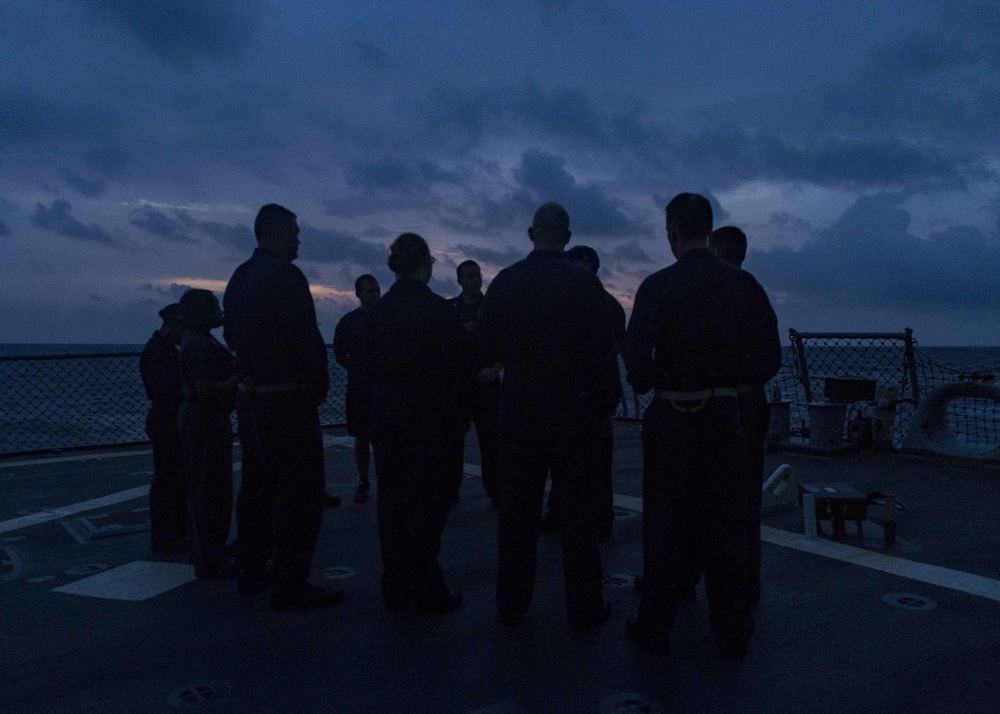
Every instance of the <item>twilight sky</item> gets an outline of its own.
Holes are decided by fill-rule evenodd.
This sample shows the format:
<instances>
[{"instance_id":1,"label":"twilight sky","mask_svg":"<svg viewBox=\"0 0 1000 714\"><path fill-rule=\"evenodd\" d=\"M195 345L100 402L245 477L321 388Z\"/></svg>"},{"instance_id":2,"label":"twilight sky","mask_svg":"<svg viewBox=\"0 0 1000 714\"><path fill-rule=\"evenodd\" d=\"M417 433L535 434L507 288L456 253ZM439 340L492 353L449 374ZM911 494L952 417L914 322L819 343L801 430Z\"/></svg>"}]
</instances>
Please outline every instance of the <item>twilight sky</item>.
<instances>
[{"instance_id":1,"label":"twilight sky","mask_svg":"<svg viewBox=\"0 0 1000 714\"><path fill-rule=\"evenodd\" d=\"M717 224L743 227L752 246L746 266L767 289L785 331L898 331L909 325L922 345L1000 345L1000 32L1000 6L996 2L899 0L805 3L788 0L547 0L330 2L294 0L0 0L0 342L143 342L157 325L156 311L190 285L222 291L234 268L253 251L252 218L262 203L279 202L299 214L303 240L299 263L312 283L323 334L330 340L339 315L354 307L353 277L373 271L387 289L386 249L396 234L413 229L426 237L438 259L432 289L447 296L458 293L453 266L469 256L481 262L487 278L531 249L525 230L539 203L559 200L570 212L574 239L600 252L604 284L628 307L642 277L672 262L664 233L663 207L678 191L698 191L713 199Z\"/></svg>"}]
</instances>

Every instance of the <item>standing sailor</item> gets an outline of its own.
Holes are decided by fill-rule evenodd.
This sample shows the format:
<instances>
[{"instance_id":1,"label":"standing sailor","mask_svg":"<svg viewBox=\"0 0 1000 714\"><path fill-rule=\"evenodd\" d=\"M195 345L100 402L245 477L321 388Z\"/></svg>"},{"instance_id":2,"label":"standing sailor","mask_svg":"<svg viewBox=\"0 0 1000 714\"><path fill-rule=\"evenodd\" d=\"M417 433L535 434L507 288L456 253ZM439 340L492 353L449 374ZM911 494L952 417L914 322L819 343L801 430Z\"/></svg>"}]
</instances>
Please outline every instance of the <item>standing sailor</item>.
<instances>
[{"instance_id":1,"label":"standing sailor","mask_svg":"<svg viewBox=\"0 0 1000 714\"><path fill-rule=\"evenodd\" d=\"M247 596L270 588L272 576L265 563L273 558L272 609L287 610L336 605L343 601L343 593L309 584L312 559L321 527L324 496L324 455L318 408L326 399L329 385L327 354L318 326L309 284L301 270L291 263L298 256L299 228L295 214L277 203L261 207L253 225L258 245L251 258L235 269L224 295L225 341L235 352L237 373L241 380L237 409L243 462L242 483L237 505L241 569L239 591Z\"/></svg>"},{"instance_id":2,"label":"standing sailor","mask_svg":"<svg viewBox=\"0 0 1000 714\"><path fill-rule=\"evenodd\" d=\"M145 345L140 358L139 368L146 394L152 403L146 418L146 432L152 443L154 471L149 494L151 537L151 551L158 554L184 552L188 548L187 525L187 491L184 478L182 449L177 424L178 411L182 398L182 382L178 348L183 332L179 304L173 303L158 311L163 323Z\"/></svg>"},{"instance_id":3,"label":"standing sailor","mask_svg":"<svg viewBox=\"0 0 1000 714\"><path fill-rule=\"evenodd\" d=\"M754 382L765 381L778 370L781 355L775 315L761 286L747 273L717 260L705 246L712 227L712 205L701 195L681 193L666 207L666 232L676 263L647 277L638 290L623 352L629 380L637 394L656 392L643 420L643 521L644 577L638 613L628 622L627 635L635 644L657 654L669 653L669 635L677 609L676 589L689 577L693 548L703 551L711 627L722 655L731 659L743 659L754 625L747 592L746 526L748 493L736 387L752 376Z\"/></svg>"},{"instance_id":4,"label":"standing sailor","mask_svg":"<svg viewBox=\"0 0 1000 714\"><path fill-rule=\"evenodd\" d=\"M210 290L190 289L180 299L181 314L185 327L180 353L184 392L178 420L184 452L186 478L188 482L192 564L199 579L233 578L237 576L237 565L225 550L232 518L233 492L232 428L230 416L235 406L237 383L234 360L230 352L211 335L211 330L222 326L223 317L217 297Z\"/></svg>"},{"instance_id":5,"label":"standing sailor","mask_svg":"<svg viewBox=\"0 0 1000 714\"><path fill-rule=\"evenodd\" d=\"M428 288L434 260L424 239L415 233L402 233L391 245L387 266L396 274L396 281L367 315L362 340L362 358L375 384L371 429L376 469L378 475L377 510L383 570L381 589L385 607L396 612L410 607L427 616L456 609L462 601L461 593L449 591L438 559L442 533L455 493L454 472L455 454L461 447L459 386L471 369L471 343L449 303Z\"/></svg>"},{"instance_id":6,"label":"standing sailor","mask_svg":"<svg viewBox=\"0 0 1000 714\"><path fill-rule=\"evenodd\" d=\"M609 402L613 409L615 383L612 332L606 313L604 290L596 277L570 264L562 252L571 235L567 211L560 204L548 203L537 209L528 234L535 248L526 258L499 272L488 289L478 329L485 362L501 362L504 366L499 419L500 451L497 606L500 623L513 628L522 624L533 597L545 481L550 468L554 485L560 489L560 510L567 614L570 627L581 631L603 625L612 611L603 598L598 525L600 507L599 476L594 466L600 458L599 440Z\"/></svg>"},{"instance_id":7,"label":"standing sailor","mask_svg":"<svg viewBox=\"0 0 1000 714\"><path fill-rule=\"evenodd\" d=\"M367 500L370 490L369 470L370 458L370 425L374 384L369 377L369 370L359 360L359 347L365 316L381 297L380 285L374 276L367 274L358 277L355 282L355 293L360 303L359 307L343 316L336 326L332 346L336 362L347 371L347 385L345 397L345 412L348 435L354 437L353 453L359 480L354 499L357 504Z\"/></svg>"}]
</instances>

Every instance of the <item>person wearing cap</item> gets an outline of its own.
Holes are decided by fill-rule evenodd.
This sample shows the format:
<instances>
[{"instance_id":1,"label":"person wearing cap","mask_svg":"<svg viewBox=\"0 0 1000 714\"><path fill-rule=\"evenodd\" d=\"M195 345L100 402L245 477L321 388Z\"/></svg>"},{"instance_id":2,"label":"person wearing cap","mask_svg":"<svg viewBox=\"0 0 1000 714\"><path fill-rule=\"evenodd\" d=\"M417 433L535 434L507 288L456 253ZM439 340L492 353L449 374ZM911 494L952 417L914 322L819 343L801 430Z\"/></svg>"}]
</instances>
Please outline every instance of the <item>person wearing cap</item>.
<instances>
[{"instance_id":1,"label":"person wearing cap","mask_svg":"<svg viewBox=\"0 0 1000 714\"><path fill-rule=\"evenodd\" d=\"M686 192L674 197L666 207L666 234L677 263L649 275L638 288L623 350L628 380L637 394L655 393L643 419L643 542L644 574L638 610L627 624L626 636L636 645L660 656L670 653L669 638L678 605L677 587L686 584L697 550L704 554L705 581L711 628L721 654L728 659L744 659L755 626L748 596L746 547L747 489L737 387L746 380L766 382L780 367L781 352L775 315L765 292L751 275L717 259L706 247L712 227L712 208L706 197Z\"/></svg>"},{"instance_id":2,"label":"person wearing cap","mask_svg":"<svg viewBox=\"0 0 1000 714\"><path fill-rule=\"evenodd\" d=\"M182 450L177 424L178 409L182 400L182 383L178 349L183 331L180 315L180 305L173 303L158 311L162 322L160 329L154 332L142 350L139 367L145 391L151 402L146 418L145 428L152 445L154 468L149 494L151 546L152 553L162 554L184 552L188 547L187 524L187 492L184 478Z\"/></svg>"},{"instance_id":3,"label":"person wearing cap","mask_svg":"<svg viewBox=\"0 0 1000 714\"><path fill-rule=\"evenodd\" d=\"M613 534L614 513L613 466L613 443L614 439L613 422L614 411L622 396L620 372L617 363L617 357L623 344L626 327L626 316L623 308L617 299L605 289L605 302L614 336L616 381L615 404L607 414L601 437L601 457L595 465L602 485L600 491L601 503L599 525L599 532L601 541L609 540ZM598 254L592 247L584 245L576 245L565 251L566 259L572 264L597 276L600 268L600 260ZM559 490L554 484L548 495L548 509L543 519L542 531L556 530L559 525L558 507Z\"/></svg>"},{"instance_id":4,"label":"person wearing cap","mask_svg":"<svg viewBox=\"0 0 1000 714\"><path fill-rule=\"evenodd\" d=\"M568 263L563 251L571 236L568 212L559 203L546 203L537 210L527 233L535 248L526 258L499 272L487 291L477 330L485 364L500 362L504 365L499 418L500 459L499 484L497 615L503 627L522 626L533 598L545 482L549 471L559 494L567 619L571 630L586 630L598 627L608 620L612 610L603 597L603 578L599 542L600 488L593 465L600 459L600 439L609 408L614 409L617 384L614 363L613 329L608 321L604 288L595 276Z\"/></svg>"},{"instance_id":5,"label":"person wearing cap","mask_svg":"<svg viewBox=\"0 0 1000 714\"><path fill-rule=\"evenodd\" d=\"M441 540L456 488L455 458L462 441L459 387L473 368L471 342L449 303L428 288L434 260L424 239L415 233L403 233L391 244L387 265L396 274L396 281L367 314L362 334L360 358L374 384L371 431L376 471L379 481L376 505L383 570L381 592L386 608L392 611L416 610L419 614L430 615L451 611L462 603L462 594L448 589L438 558Z\"/></svg>"},{"instance_id":6,"label":"person wearing cap","mask_svg":"<svg viewBox=\"0 0 1000 714\"><path fill-rule=\"evenodd\" d=\"M237 576L237 566L226 550L232 517L233 491L232 427L230 416L235 407L237 380L234 360L230 352L211 334L211 330L221 326L223 317L217 297L209 290L189 289L180 298L181 316L185 328L180 347L180 356L184 399L179 409L178 422L184 453L184 461L189 494L189 511L192 561L196 577L203 579L233 578Z\"/></svg>"},{"instance_id":7,"label":"person wearing cap","mask_svg":"<svg viewBox=\"0 0 1000 714\"><path fill-rule=\"evenodd\" d=\"M295 214L283 206L267 203L256 215L254 230L258 245L252 256L234 271L224 294L224 339L235 355L240 384L237 405L242 461L242 484L236 504L240 564L239 593L249 596L271 589L271 608L280 611L332 606L343 602L344 592L312 585L309 581L313 556L321 528L325 494L324 455L318 408L326 399L329 386L327 350L317 324L314 304L306 277L293 263L298 254L300 228ZM273 559L273 569L266 564Z\"/></svg>"}]
</instances>

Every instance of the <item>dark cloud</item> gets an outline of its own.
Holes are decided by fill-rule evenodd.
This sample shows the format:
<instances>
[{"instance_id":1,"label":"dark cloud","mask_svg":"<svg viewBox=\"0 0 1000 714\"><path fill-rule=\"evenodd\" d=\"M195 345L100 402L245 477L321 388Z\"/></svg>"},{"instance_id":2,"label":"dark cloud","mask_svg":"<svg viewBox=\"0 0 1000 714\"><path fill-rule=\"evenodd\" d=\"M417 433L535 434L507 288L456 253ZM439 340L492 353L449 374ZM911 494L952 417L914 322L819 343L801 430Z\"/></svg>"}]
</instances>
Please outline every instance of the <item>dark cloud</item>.
<instances>
[{"instance_id":1,"label":"dark cloud","mask_svg":"<svg viewBox=\"0 0 1000 714\"><path fill-rule=\"evenodd\" d=\"M536 149L528 149L522 156L521 163L514 173L515 179L529 193L533 203L538 204L549 201L560 202L570 214L571 227L575 235L599 237L632 235L644 231L644 225L625 216L617 200L607 197L597 186L578 184L575 179L566 169L564 160L552 154Z\"/></svg>"},{"instance_id":2,"label":"dark cloud","mask_svg":"<svg viewBox=\"0 0 1000 714\"><path fill-rule=\"evenodd\" d=\"M180 243L194 243L198 241L190 235L189 230L195 223L187 213L177 212L176 217L171 217L151 206L146 205L134 211L130 220L131 225L139 228L166 241Z\"/></svg>"},{"instance_id":3,"label":"dark cloud","mask_svg":"<svg viewBox=\"0 0 1000 714\"><path fill-rule=\"evenodd\" d=\"M10 235L10 230L6 223L2 220L0 220L0 236L6 236Z\"/></svg>"},{"instance_id":4,"label":"dark cloud","mask_svg":"<svg viewBox=\"0 0 1000 714\"><path fill-rule=\"evenodd\" d=\"M246 253L252 252L256 246L256 239L252 229L244 224L227 224L211 221L196 222L198 229L207 236L221 245L239 250Z\"/></svg>"},{"instance_id":5,"label":"dark cloud","mask_svg":"<svg viewBox=\"0 0 1000 714\"><path fill-rule=\"evenodd\" d=\"M112 146L104 146L90 148L83 153L83 161L91 168L108 177L113 177L121 175L132 160L132 154L124 148Z\"/></svg>"},{"instance_id":6,"label":"dark cloud","mask_svg":"<svg viewBox=\"0 0 1000 714\"><path fill-rule=\"evenodd\" d=\"M502 251L496 250L491 248L467 244L459 244L454 247L455 251L465 256L500 267L506 267L524 258L528 251L526 245L526 250L522 252L508 246Z\"/></svg>"},{"instance_id":7,"label":"dark cloud","mask_svg":"<svg viewBox=\"0 0 1000 714\"><path fill-rule=\"evenodd\" d=\"M373 244L341 231L319 229L303 223L300 227L300 259L305 261L329 263L348 262L363 266L384 264L388 250L382 244Z\"/></svg>"},{"instance_id":8,"label":"dark cloud","mask_svg":"<svg viewBox=\"0 0 1000 714\"><path fill-rule=\"evenodd\" d=\"M43 230L71 239L88 242L94 242L117 247L117 243L106 230L96 224L87 225L70 215L71 204L63 199L56 199L47 207L41 203L36 203L36 210L30 221Z\"/></svg>"},{"instance_id":9,"label":"dark cloud","mask_svg":"<svg viewBox=\"0 0 1000 714\"><path fill-rule=\"evenodd\" d=\"M251 44L262 16L263 4L260 0L172 0L168 2L135 2L131 0L91 0L88 5L104 10L128 29L152 52L177 69L188 69L197 58L204 58L215 61L230 61L236 59Z\"/></svg>"},{"instance_id":10,"label":"dark cloud","mask_svg":"<svg viewBox=\"0 0 1000 714\"><path fill-rule=\"evenodd\" d=\"M345 179L349 187L371 193L383 191L390 192L426 192L434 183L457 183L458 175L443 169L434 162L426 160L417 160L405 161L393 158L384 158L371 161L356 161L348 163L344 170Z\"/></svg>"},{"instance_id":11,"label":"dark cloud","mask_svg":"<svg viewBox=\"0 0 1000 714\"><path fill-rule=\"evenodd\" d=\"M73 188L81 194L87 197L96 197L106 192L107 188L106 184L102 181L98 179L88 179L70 170L66 170L63 175L64 180L66 184Z\"/></svg>"},{"instance_id":12,"label":"dark cloud","mask_svg":"<svg viewBox=\"0 0 1000 714\"><path fill-rule=\"evenodd\" d=\"M637 239L632 241L622 244L614 248L612 252L612 257L618 261L647 264L654 263L653 258L642 248Z\"/></svg>"},{"instance_id":13,"label":"dark cloud","mask_svg":"<svg viewBox=\"0 0 1000 714\"><path fill-rule=\"evenodd\" d=\"M902 205L908 198L907 193L882 193L859 198L829 229L820 232L798 250L783 248L765 251L750 250L746 266L772 291L794 296L795 300L821 309L832 306L844 309L900 308L918 312L951 308L975 308L985 306L1000 307L1000 275L994 269L1000 262L1000 236L988 236L969 226L955 226L922 240L909 233L910 214Z\"/></svg>"}]
</instances>

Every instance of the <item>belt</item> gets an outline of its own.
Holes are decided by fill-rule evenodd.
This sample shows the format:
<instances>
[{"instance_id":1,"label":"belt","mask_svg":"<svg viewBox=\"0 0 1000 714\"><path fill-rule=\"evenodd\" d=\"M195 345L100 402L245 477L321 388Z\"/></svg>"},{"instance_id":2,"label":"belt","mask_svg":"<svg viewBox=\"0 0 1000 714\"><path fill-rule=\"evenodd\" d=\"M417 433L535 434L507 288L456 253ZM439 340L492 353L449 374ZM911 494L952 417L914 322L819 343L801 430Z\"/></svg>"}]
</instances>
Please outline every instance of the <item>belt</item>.
<instances>
[{"instance_id":1,"label":"belt","mask_svg":"<svg viewBox=\"0 0 1000 714\"><path fill-rule=\"evenodd\" d=\"M300 383L281 383L257 385L253 384L247 384L241 382L239 386L240 392L261 394L280 393L284 393L305 390L307 385Z\"/></svg>"},{"instance_id":2,"label":"belt","mask_svg":"<svg viewBox=\"0 0 1000 714\"><path fill-rule=\"evenodd\" d=\"M715 397L736 397L738 394L738 389L729 387L717 387L703 390L687 392L659 389L655 389L655 398L662 399L673 401L703 401Z\"/></svg>"}]
</instances>

